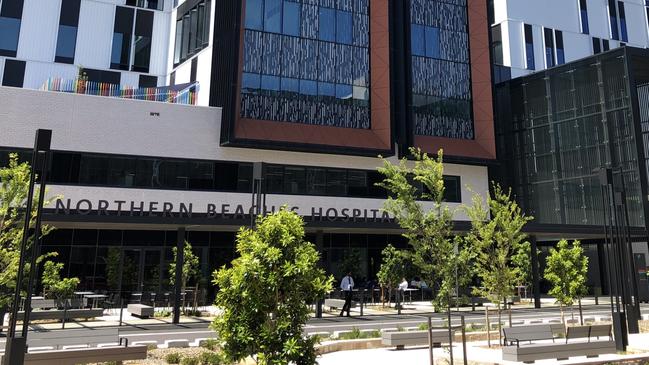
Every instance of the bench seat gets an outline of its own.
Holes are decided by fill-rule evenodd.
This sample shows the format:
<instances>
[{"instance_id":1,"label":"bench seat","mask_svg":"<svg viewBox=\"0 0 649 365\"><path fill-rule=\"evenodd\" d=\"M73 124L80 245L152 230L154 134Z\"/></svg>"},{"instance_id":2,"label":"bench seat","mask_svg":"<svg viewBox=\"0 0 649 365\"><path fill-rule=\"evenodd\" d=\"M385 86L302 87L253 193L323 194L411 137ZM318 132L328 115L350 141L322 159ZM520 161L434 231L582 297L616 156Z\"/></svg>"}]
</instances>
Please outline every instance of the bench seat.
<instances>
[{"instance_id":1,"label":"bench seat","mask_svg":"<svg viewBox=\"0 0 649 365\"><path fill-rule=\"evenodd\" d=\"M91 348L47 351L32 352L25 354L25 358L24 365L73 365L85 363L99 363L109 361L114 361L119 362L127 360L137 360L146 359L147 355L147 346L133 346L125 347L121 346L119 347L111 347ZM0 361L4 361L4 354L0 359Z\"/></svg>"},{"instance_id":2,"label":"bench seat","mask_svg":"<svg viewBox=\"0 0 649 365\"><path fill-rule=\"evenodd\" d=\"M154 315L154 308L151 306L140 304L128 304L127 309L128 312L137 317L142 318L146 318L153 317Z\"/></svg>"},{"instance_id":3,"label":"bench seat","mask_svg":"<svg viewBox=\"0 0 649 365\"><path fill-rule=\"evenodd\" d=\"M329 298L324 300L324 306L328 307L331 309L333 308L342 309L344 305L345 301L344 299L333 299ZM351 304L351 308L355 308L356 307L356 303L352 300Z\"/></svg>"},{"instance_id":4,"label":"bench seat","mask_svg":"<svg viewBox=\"0 0 649 365\"><path fill-rule=\"evenodd\" d=\"M402 349L406 346L420 346L429 345L428 330L422 331L390 332L383 332L382 337L382 344L388 346L396 346L397 349ZM449 343L449 331L446 329L434 329L432 332L432 340L433 344L438 344ZM451 333L454 337L455 330L453 329Z\"/></svg>"},{"instance_id":5,"label":"bench seat","mask_svg":"<svg viewBox=\"0 0 649 365\"><path fill-rule=\"evenodd\" d=\"M87 319L91 318L100 317L103 315L103 309L70 309L66 310L53 309L49 310L38 310L30 312L30 320L63 320L65 314L65 320L80 319ZM21 310L18 314L18 318L20 318L25 314Z\"/></svg>"},{"instance_id":6,"label":"bench seat","mask_svg":"<svg viewBox=\"0 0 649 365\"><path fill-rule=\"evenodd\" d=\"M566 359L576 356L597 356L602 354L615 353L616 351L615 342L611 340L603 340L599 341L562 343L540 343L528 345L502 347L503 360L522 362L534 362L535 360L550 359Z\"/></svg>"}]
</instances>

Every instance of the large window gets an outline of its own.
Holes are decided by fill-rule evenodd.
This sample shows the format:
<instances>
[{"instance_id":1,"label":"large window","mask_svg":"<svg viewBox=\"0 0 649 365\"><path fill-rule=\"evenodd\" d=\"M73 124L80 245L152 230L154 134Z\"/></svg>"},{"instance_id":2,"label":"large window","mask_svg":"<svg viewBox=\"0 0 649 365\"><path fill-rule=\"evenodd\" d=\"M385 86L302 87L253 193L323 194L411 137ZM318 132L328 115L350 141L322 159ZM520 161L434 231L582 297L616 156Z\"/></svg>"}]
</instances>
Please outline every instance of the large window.
<instances>
[{"instance_id":1,"label":"large window","mask_svg":"<svg viewBox=\"0 0 649 365\"><path fill-rule=\"evenodd\" d=\"M164 4L165 0L126 0L126 5L133 6L150 9L157 10L163 10L164 8Z\"/></svg>"},{"instance_id":2,"label":"large window","mask_svg":"<svg viewBox=\"0 0 649 365\"><path fill-rule=\"evenodd\" d=\"M587 0L578 0L579 2L580 18L581 32L584 34L589 34L589 22L588 15Z\"/></svg>"},{"instance_id":3,"label":"large window","mask_svg":"<svg viewBox=\"0 0 649 365\"><path fill-rule=\"evenodd\" d=\"M1 2L0 11L0 56L16 57L23 9L23 0L6 0Z\"/></svg>"},{"instance_id":4,"label":"large window","mask_svg":"<svg viewBox=\"0 0 649 365\"><path fill-rule=\"evenodd\" d=\"M202 0L190 9L183 10L179 8L176 24L176 31L174 53L174 65L177 65L187 60L209 45L210 14L211 4L211 0Z\"/></svg>"},{"instance_id":5,"label":"large window","mask_svg":"<svg viewBox=\"0 0 649 365\"><path fill-rule=\"evenodd\" d=\"M556 62L554 48L554 43L553 30L549 28L544 28L545 53L546 63L546 67L550 68L555 66Z\"/></svg>"},{"instance_id":6,"label":"large window","mask_svg":"<svg viewBox=\"0 0 649 365\"><path fill-rule=\"evenodd\" d=\"M626 18L625 10L625 6L624 2L620 1L618 1L618 14L620 26L620 30L621 40L623 42L628 42L628 34Z\"/></svg>"},{"instance_id":7,"label":"large window","mask_svg":"<svg viewBox=\"0 0 649 365\"><path fill-rule=\"evenodd\" d=\"M472 112L471 79L469 60L468 15L466 0L452 2L441 0L412 0L410 9L411 49L412 111L416 135L432 136L461 139L473 139L474 135ZM502 45L500 41L500 27L495 25L492 29L495 63L502 64Z\"/></svg>"},{"instance_id":8,"label":"large window","mask_svg":"<svg viewBox=\"0 0 649 365\"><path fill-rule=\"evenodd\" d=\"M610 26L611 38L615 40L619 40L619 34L617 12L616 0L608 0L609 25Z\"/></svg>"},{"instance_id":9,"label":"large window","mask_svg":"<svg viewBox=\"0 0 649 365\"><path fill-rule=\"evenodd\" d=\"M504 59L502 39L502 32L501 25L499 24L491 27L491 37L493 61L496 65L504 65ZM419 48L426 43L421 31L422 26L413 24L411 28L411 53L414 55L425 55L425 53Z\"/></svg>"},{"instance_id":10,"label":"large window","mask_svg":"<svg viewBox=\"0 0 649 365\"><path fill-rule=\"evenodd\" d=\"M63 0L62 2L60 16L56 51L55 62L68 63L72 64L74 62L77 34L80 6L80 0Z\"/></svg>"},{"instance_id":11,"label":"large window","mask_svg":"<svg viewBox=\"0 0 649 365\"><path fill-rule=\"evenodd\" d=\"M145 10L135 10L131 8L123 7L118 6L116 11L113 38L111 58L111 68L115 69L128 70L148 73L149 69L154 16L153 12ZM132 27L135 21L135 28Z\"/></svg>"},{"instance_id":12,"label":"large window","mask_svg":"<svg viewBox=\"0 0 649 365\"><path fill-rule=\"evenodd\" d=\"M526 65L526 69L531 70L535 70L535 55L534 50L533 31L532 26L528 24L524 24L524 33L525 49Z\"/></svg>"},{"instance_id":13,"label":"large window","mask_svg":"<svg viewBox=\"0 0 649 365\"><path fill-rule=\"evenodd\" d=\"M244 60L241 93L241 118L354 128L370 128L369 97L370 70L369 63L369 0L337 1L305 2L290 0L248 0L245 7Z\"/></svg>"},{"instance_id":14,"label":"large window","mask_svg":"<svg viewBox=\"0 0 649 365\"><path fill-rule=\"evenodd\" d=\"M559 30L555 30L555 34L556 54L557 64L560 65L565 63L565 52L564 48L563 35L562 31Z\"/></svg>"}]
</instances>

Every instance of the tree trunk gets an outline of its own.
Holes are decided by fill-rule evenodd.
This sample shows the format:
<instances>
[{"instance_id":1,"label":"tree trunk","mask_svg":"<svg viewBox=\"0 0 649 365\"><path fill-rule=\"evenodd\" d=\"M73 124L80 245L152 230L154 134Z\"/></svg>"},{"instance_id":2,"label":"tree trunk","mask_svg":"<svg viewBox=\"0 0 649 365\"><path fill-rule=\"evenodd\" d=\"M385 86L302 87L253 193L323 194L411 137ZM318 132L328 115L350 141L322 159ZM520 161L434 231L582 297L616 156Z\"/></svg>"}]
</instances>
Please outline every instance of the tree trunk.
<instances>
[{"instance_id":1,"label":"tree trunk","mask_svg":"<svg viewBox=\"0 0 649 365\"><path fill-rule=\"evenodd\" d=\"M581 299L580 297L578 300L580 323L581 326L583 326L583 315Z\"/></svg>"},{"instance_id":2,"label":"tree trunk","mask_svg":"<svg viewBox=\"0 0 649 365\"><path fill-rule=\"evenodd\" d=\"M559 301L560 306L560 310L561 322L565 325L564 315L563 304L560 302Z\"/></svg>"},{"instance_id":3,"label":"tree trunk","mask_svg":"<svg viewBox=\"0 0 649 365\"><path fill-rule=\"evenodd\" d=\"M499 344L502 345L502 323L501 325L502 319L502 310L501 303L498 303L498 308L497 306L498 314L498 324L497 324L499 339Z\"/></svg>"},{"instance_id":4,"label":"tree trunk","mask_svg":"<svg viewBox=\"0 0 649 365\"><path fill-rule=\"evenodd\" d=\"M4 323L4 318L8 311L8 307L4 306L0 308L0 333L4 332L3 331Z\"/></svg>"}]
</instances>

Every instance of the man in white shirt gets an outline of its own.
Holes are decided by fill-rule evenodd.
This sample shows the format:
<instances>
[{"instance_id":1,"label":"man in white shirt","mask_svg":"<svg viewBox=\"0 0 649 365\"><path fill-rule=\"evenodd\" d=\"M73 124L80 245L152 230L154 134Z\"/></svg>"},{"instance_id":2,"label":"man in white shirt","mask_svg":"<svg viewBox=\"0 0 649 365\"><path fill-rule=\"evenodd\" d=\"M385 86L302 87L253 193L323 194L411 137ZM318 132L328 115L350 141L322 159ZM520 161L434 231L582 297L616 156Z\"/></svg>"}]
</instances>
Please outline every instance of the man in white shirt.
<instances>
[{"instance_id":1,"label":"man in white shirt","mask_svg":"<svg viewBox=\"0 0 649 365\"><path fill-rule=\"evenodd\" d=\"M405 291L408 287L409 286L408 282L404 277L398 287L401 292Z\"/></svg>"},{"instance_id":2,"label":"man in white shirt","mask_svg":"<svg viewBox=\"0 0 649 365\"><path fill-rule=\"evenodd\" d=\"M339 316L342 317L344 312L347 311L347 317L350 317L350 313L352 297L353 293L352 291L354 286L354 281L350 271L342 280L340 286L341 289L344 293L345 298L345 302Z\"/></svg>"}]
</instances>

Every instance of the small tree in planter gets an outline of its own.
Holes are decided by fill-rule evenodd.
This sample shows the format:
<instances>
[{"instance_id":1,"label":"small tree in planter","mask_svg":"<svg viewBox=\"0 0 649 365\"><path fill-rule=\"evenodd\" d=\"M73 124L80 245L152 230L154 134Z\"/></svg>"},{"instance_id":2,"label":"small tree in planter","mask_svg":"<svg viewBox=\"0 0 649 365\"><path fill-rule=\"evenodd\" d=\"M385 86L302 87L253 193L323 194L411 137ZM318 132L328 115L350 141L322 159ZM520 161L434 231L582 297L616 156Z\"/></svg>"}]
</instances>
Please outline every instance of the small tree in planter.
<instances>
[{"instance_id":1,"label":"small tree in planter","mask_svg":"<svg viewBox=\"0 0 649 365\"><path fill-rule=\"evenodd\" d=\"M44 264L42 276L42 284L45 298L51 298L56 299L58 304L62 305L66 299L70 298L81 281L77 277L67 278L61 278L60 273L64 266L64 263L57 263L50 261L46 261Z\"/></svg>"},{"instance_id":2,"label":"small tree in planter","mask_svg":"<svg viewBox=\"0 0 649 365\"><path fill-rule=\"evenodd\" d=\"M564 318L564 306L570 306L573 320L574 320L574 303L576 299L580 299L586 290L586 283L588 267L588 259L585 255L579 241L575 240L570 248L567 240L563 239L558 243L556 249L551 247L544 274L545 279L552 283L552 287L549 292L560 304L561 317L562 323L565 323Z\"/></svg>"},{"instance_id":3,"label":"small tree in planter","mask_svg":"<svg viewBox=\"0 0 649 365\"><path fill-rule=\"evenodd\" d=\"M184 242L182 274L181 275L181 290L184 292L189 281L195 278L199 275L199 271L200 262L198 257L194 253L191 244L187 241ZM170 284L175 285L177 251L177 247L173 247L173 260L169 265ZM194 302L194 311L196 310L197 304L195 299ZM198 290L198 282L195 288L195 295Z\"/></svg>"},{"instance_id":4,"label":"small tree in planter","mask_svg":"<svg viewBox=\"0 0 649 365\"><path fill-rule=\"evenodd\" d=\"M381 290L387 287L388 293L388 298L390 298L390 293L392 289L397 287L402 278L405 277L407 272L408 258L407 252L399 250L388 244L386 248L382 252L382 263L379 271L377 274L378 281L381 286ZM381 300L385 305L385 299ZM382 298L385 298L384 294L382 293Z\"/></svg>"},{"instance_id":5,"label":"small tree in planter","mask_svg":"<svg viewBox=\"0 0 649 365\"><path fill-rule=\"evenodd\" d=\"M486 297L497 304L499 337L502 335L501 327L502 321L502 304L508 296L513 294L515 285L523 281L526 274L530 252L530 243L526 240L527 235L522 232L523 227L533 218L529 216L525 216L518 204L512 199L511 191L504 191L499 185L494 183L490 194L485 205L484 198L478 194L474 194L471 206L465 208L467 215L470 219L472 228L465 238L475 252L475 271L481 282L482 289L476 289L475 293Z\"/></svg>"},{"instance_id":6,"label":"small tree in planter","mask_svg":"<svg viewBox=\"0 0 649 365\"><path fill-rule=\"evenodd\" d=\"M222 313L212 322L212 328L216 330L224 353L230 362L237 362L249 356L254 358L261 365L285 365L291 363L305 365L316 364L316 354L314 348L315 339L303 336L303 328L309 317L309 304L321 298L332 289L333 277L325 275L322 269L318 268L319 254L313 244L304 240L304 222L299 215L283 207L278 212L257 218L255 229L241 228L238 233L236 250L240 257L233 260L230 268L224 267L214 273L214 282L219 288L216 299L216 306L222 309Z\"/></svg>"}]
</instances>

